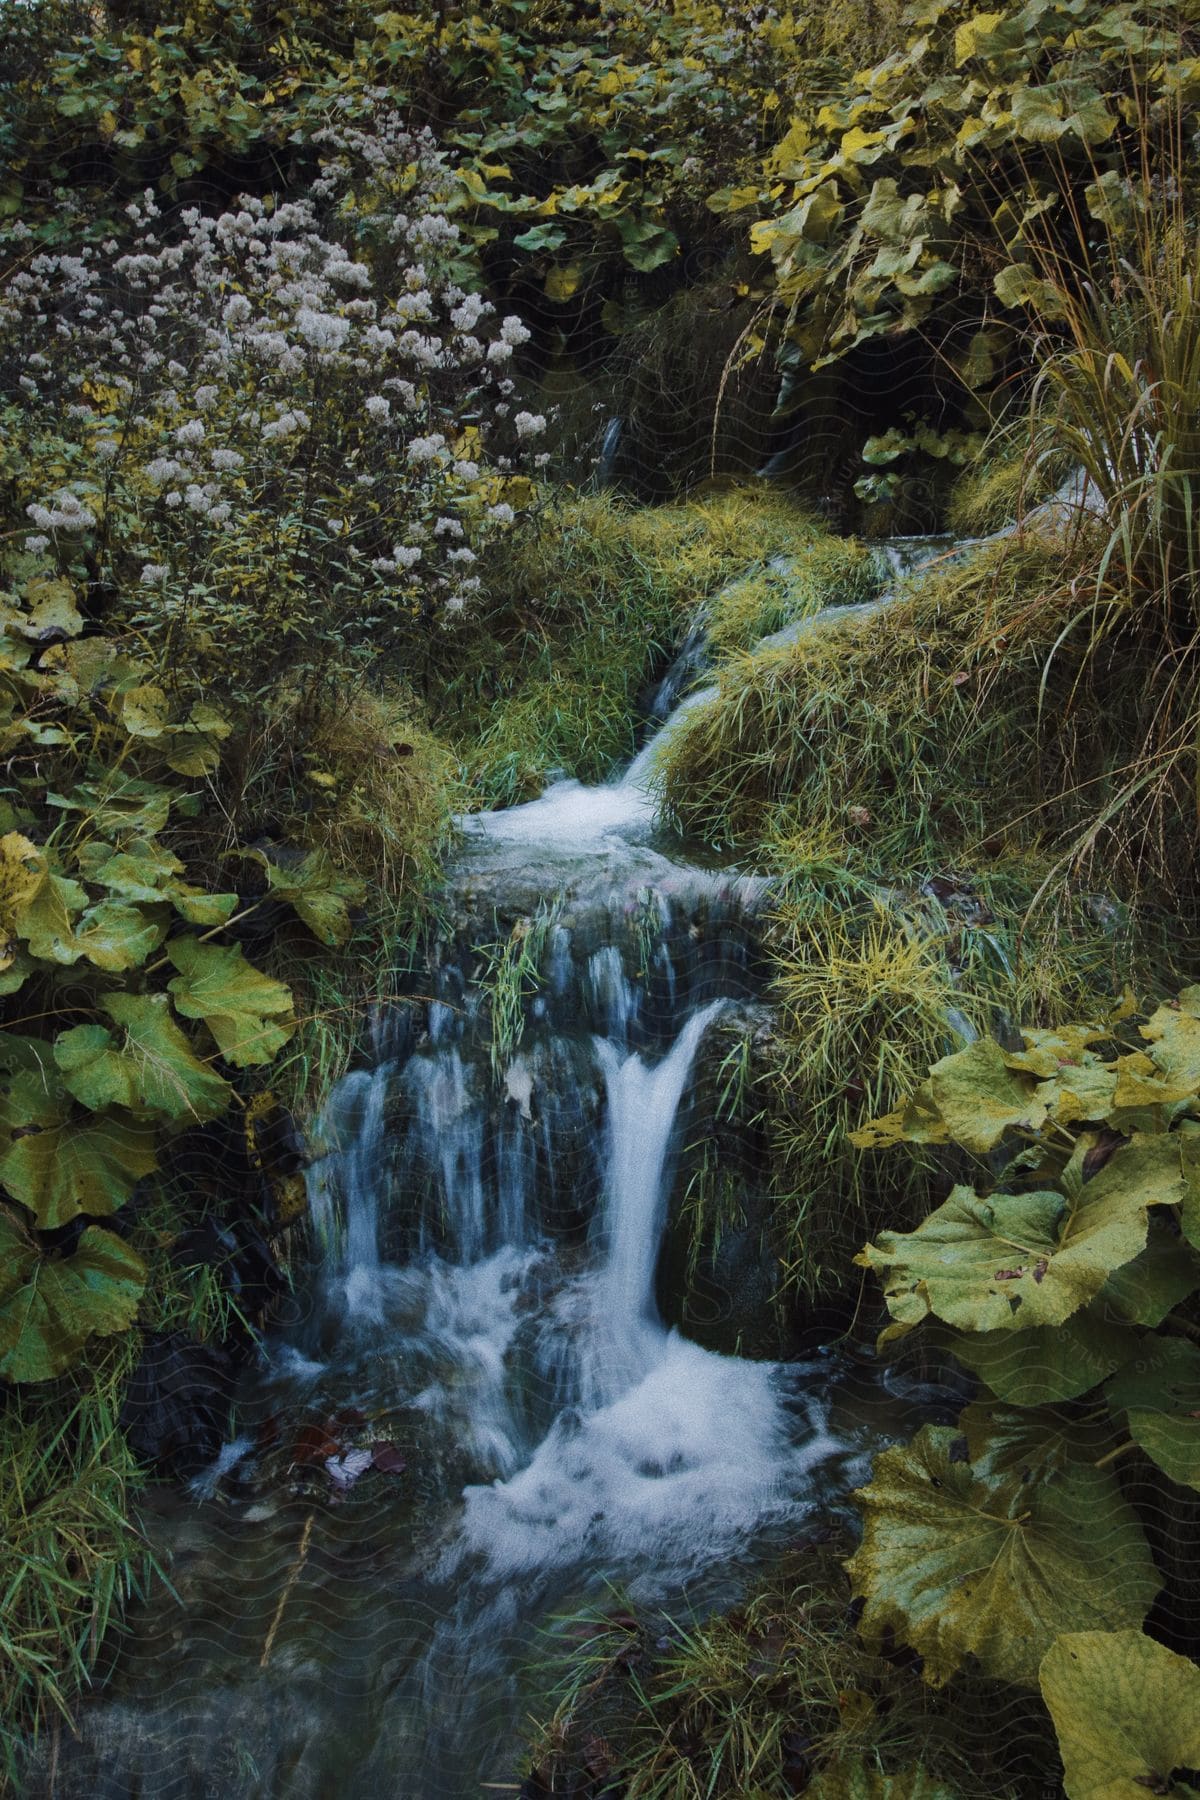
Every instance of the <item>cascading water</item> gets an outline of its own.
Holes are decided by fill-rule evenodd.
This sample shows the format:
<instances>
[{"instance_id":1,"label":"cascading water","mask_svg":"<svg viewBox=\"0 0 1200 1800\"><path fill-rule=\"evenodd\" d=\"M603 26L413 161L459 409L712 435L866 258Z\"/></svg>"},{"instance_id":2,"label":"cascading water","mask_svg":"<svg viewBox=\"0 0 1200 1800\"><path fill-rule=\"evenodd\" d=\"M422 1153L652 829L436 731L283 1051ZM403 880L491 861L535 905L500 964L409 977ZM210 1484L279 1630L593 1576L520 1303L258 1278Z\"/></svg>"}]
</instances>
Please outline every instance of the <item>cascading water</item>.
<instances>
[{"instance_id":1,"label":"cascading water","mask_svg":"<svg viewBox=\"0 0 1200 1800\"><path fill-rule=\"evenodd\" d=\"M527 806L464 821L465 848L453 886L465 945L428 976L436 991L374 1067L349 1074L327 1103L324 1158L309 1172L313 1216L325 1244L325 1267L310 1312L273 1351L240 1410L238 1439L196 1491L212 1497L168 1533L179 1600L161 1603L58 1772L58 1795L309 1799L375 1788L413 1800L451 1800L515 1778L531 1645L552 1615L618 1587L637 1599L683 1608L734 1595L757 1558L863 1467L864 1430L832 1418L829 1370L753 1362L704 1349L662 1321L655 1284L691 1076L704 1039L726 1006L752 994L755 882L693 867L654 833L650 745L620 778L598 789L562 781ZM497 1058L472 943L485 942L479 896L510 921L556 904L518 1040ZM667 735L703 696L681 701L662 730ZM156 1680L169 1653L172 1681Z\"/></svg>"}]
</instances>

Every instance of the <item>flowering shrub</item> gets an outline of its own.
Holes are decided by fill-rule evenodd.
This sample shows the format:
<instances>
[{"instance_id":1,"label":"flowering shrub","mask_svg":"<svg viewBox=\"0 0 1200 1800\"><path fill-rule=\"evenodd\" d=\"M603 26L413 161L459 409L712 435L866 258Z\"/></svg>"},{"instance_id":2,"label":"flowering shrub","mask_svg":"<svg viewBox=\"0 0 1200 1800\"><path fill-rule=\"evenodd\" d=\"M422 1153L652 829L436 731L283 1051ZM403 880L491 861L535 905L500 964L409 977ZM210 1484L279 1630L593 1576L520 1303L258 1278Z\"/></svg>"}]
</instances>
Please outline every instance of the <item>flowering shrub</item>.
<instances>
[{"instance_id":1,"label":"flowering shrub","mask_svg":"<svg viewBox=\"0 0 1200 1800\"><path fill-rule=\"evenodd\" d=\"M385 659L413 628L462 614L480 587L477 561L533 491L518 469L535 457L545 418L513 407L513 355L531 334L463 285L459 227L437 208L449 171L429 139L404 132L381 101L376 131L323 131L324 172L301 199L243 198L215 217L190 207L169 225L151 190L127 206L130 237L27 256L0 289L0 368L14 406L27 551L60 568L78 568L85 546L107 615L154 639L158 662L221 690L265 689L297 660L318 673Z\"/></svg>"}]
</instances>

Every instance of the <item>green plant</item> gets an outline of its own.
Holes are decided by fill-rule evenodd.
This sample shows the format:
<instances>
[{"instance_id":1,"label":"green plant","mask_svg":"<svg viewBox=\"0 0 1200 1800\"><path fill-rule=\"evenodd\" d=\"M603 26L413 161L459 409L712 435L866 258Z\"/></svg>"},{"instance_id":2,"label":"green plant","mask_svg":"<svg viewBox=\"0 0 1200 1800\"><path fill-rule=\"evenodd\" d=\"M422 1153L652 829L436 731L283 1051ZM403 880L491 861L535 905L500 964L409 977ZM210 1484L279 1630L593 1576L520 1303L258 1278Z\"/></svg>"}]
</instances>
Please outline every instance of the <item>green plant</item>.
<instances>
[{"instance_id":1,"label":"green plant","mask_svg":"<svg viewBox=\"0 0 1200 1800\"><path fill-rule=\"evenodd\" d=\"M1027 1686L1041 1680L1064 1745L1069 1795L1089 1795L1087 1735L1067 1704L1079 1696L1082 1658L1120 1654L1110 1673L1137 1785L1187 1793L1178 1755L1160 1767L1150 1747L1167 1739L1130 1704L1151 1665L1184 1688L1200 1679L1194 1666L1146 1643L1137 1630L1164 1580L1150 1553L1145 1527L1169 1511L1181 1488L1200 1490L1200 1372L1195 1297L1200 1290L1200 1224L1195 1179L1200 1130L1200 988L1156 1008L1131 1035L1132 1000L1106 1021L1024 1032L1015 1052L987 1037L938 1062L904 1107L854 1134L864 1149L904 1142L958 1145L979 1169L911 1232L884 1232L857 1259L882 1277L890 1319L883 1346L925 1327L984 1384L954 1428L926 1425L913 1442L878 1456L871 1484L859 1493L865 1536L847 1567L866 1602L862 1624L869 1639L889 1630L920 1652L927 1681L939 1685L973 1656L990 1673ZM1134 1506L1113 1469L1133 1456L1142 1464Z\"/></svg>"},{"instance_id":2,"label":"green plant","mask_svg":"<svg viewBox=\"0 0 1200 1800\"><path fill-rule=\"evenodd\" d=\"M130 1498L140 1475L119 1431L117 1417L134 1346L125 1338L108 1347L86 1375L65 1377L48 1387L10 1392L0 1416L0 1437L7 1474L0 1506L0 1589L4 1596L0 1665L0 1779L16 1786L30 1739L70 1721L72 1700L89 1682L107 1633L119 1620L126 1603L142 1591L153 1570L149 1552L130 1516Z\"/></svg>"},{"instance_id":3,"label":"green plant","mask_svg":"<svg viewBox=\"0 0 1200 1800\"><path fill-rule=\"evenodd\" d=\"M479 986L486 993L490 1033L490 1057L493 1076L501 1081L524 1037L528 1005L540 986L542 964L548 939L561 913L559 902L541 902L534 917L516 920L507 938L479 948L487 971Z\"/></svg>"}]
</instances>

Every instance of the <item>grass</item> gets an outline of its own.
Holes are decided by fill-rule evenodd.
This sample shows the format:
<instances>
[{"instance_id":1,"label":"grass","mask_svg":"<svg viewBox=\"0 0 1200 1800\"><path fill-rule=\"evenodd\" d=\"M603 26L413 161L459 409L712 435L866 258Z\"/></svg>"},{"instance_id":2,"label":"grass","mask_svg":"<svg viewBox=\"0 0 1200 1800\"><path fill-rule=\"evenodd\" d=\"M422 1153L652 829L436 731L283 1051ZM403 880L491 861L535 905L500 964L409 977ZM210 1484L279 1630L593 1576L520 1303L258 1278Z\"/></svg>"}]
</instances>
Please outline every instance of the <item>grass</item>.
<instances>
[{"instance_id":1,"label":"grass","mask_svg":"<svg viewBox=\"0 0 1200 1800\"><path fill-rule=\"evenodd\" d=\"M1041 869L1016 862L916 888L848 897L843 887L821 888L793 875L770 926L777 1014L758 1088L768 1096L773 1235L782 1270L781 1299L830 1300L860 1286L850 1259L881 1228L911 1229L928 1210L931 1194L949 1173L946 1161L916 1147L886 1159L853 1149L848 1134L867 1121L900 1105L924 1079L930 1065L981 1032L1012 1036L1018 1026L1105 1015L1128 978L1154 984L1170 961L1169 944L1093 916L1083 895L1031 933L1022 927Z\"/></svg>"},{"instance_id":2,"label":"grass","mask_svg":"<svg viewBox=\"0 0 1200 1800\"><path fill-rule=\"evenodd\" d=\"M1011 1715L983 1685L936 1694L921 1679L911 1659L891 1659L868 1652L857 1638L836 1541L786 1555L740 1606L722 1615L683 1623L669 1617L640 1616L618 1604L561 1621L554 1713L532 1743L530 1765L542 1785L530 1791L594 1796L618 1791L632 1800L779 1800L855 1767L894 1775L918 1765L963 1800L1044 1791L1044 1785L1020 1786L1019 1759L1049 1748L1042 1740L1020 1745L1012 1733ZM971 1707L975 1724L964 1730L962 1706Z\"/></svg>"},{"instance_id":3,"label":"grass","mask_svg":"<svg viewBox=\"0 0 1200 1800\"><path fill-rule=\"evenodd\" d=\"M47 1732L70 1724L72 1701L88 1686L106 1635L118 1625L127 1602L142 1591L153 1569L144 1543L129 1517L130 1499L140 1476L117 1424L125 1383L136 1352L137 1334L112 1341L92 1357L89 1369L41 1386L9 1390L0 1421L6 1475L0 1508L0 1780L15 1787L29 1749Z\"/></svg>"},{"instance_id":4,"label":"grass","mask_svg":"<svg viewBox=\"0 0 1200 1800\"><path fill-rule=\"evenodd\" d=\"M542 902L533 918L517 919L507 938L478 948L486 963L486 972L479 986L486 993L490 1033L489 1055L492 1072L497 1081L502 1079L523 1038L528 1004L538 991L547 941L560 915L559 904Z\"/></svg>"},{"instance_id":5,"label":"grass","mask_svg":"<svg viewBox=\"0 0 1200 1800\"><path fill-rule=\"evenodd\" d=\"M677 506L635 509L608 495L570 498L548 509L538 532L515 541L506 564L494 576L488 609L461 637L448 635L429 683L429 707L438 729L458 747L471 797L479 805L511 804L534 796L553 772L596 782L634 751L641 694L662 671L703 602L757 560L806 551L817 534L809 519L765 489L746 487Z\"/></svg>"},{"instance_id":6,"label":"grass","mask_svg":"<svg viewBox=\"0 0 1200 1800\"><path fill-rule=\"evenodd\" d=\"M884 612L809 632L791 644L726 659L713 701L693 710L665 748L658 775L666 811L684 831L735 852L806 832L824 834L827 853L848 867L893 876L955 855L994 856L1005 846L1032 848L1090 811L1105 779L1105 750L1122 724L1133 730L1128 707L1114 713L1114 691L1080 682L1068 652L1057 663L1053 698L1038 712L1045 660L1070 612L1070 597L1061 592L1062 545L1030 534L950 558L908 584Z\"/></svg>"}]
</instances>

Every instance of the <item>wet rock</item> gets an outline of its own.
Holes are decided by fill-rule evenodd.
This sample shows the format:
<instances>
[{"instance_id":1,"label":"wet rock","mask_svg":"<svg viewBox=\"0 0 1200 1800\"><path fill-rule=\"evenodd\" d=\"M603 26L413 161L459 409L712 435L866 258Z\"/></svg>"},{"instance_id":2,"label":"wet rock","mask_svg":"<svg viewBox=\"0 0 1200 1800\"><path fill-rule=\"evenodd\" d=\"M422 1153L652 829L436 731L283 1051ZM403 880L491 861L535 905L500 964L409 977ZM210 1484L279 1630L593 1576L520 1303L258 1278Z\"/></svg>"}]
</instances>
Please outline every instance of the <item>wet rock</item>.
<instances>
[{"instance_id":1,"label":"wet rock","mask_svg":"<svg viewBox=\"0 0 1200 1800\"><path fill-rule=\"evenodd\" d=\"M198 1344L182 1333L148 1334L141 1359L132 1374L119 1421L134 1454L161 1474L181 1481L194 1477L215 1460L225 1438L236 1371L235 1361L227 1352L209 1344Z\"/></svg>"}]
</instances>

